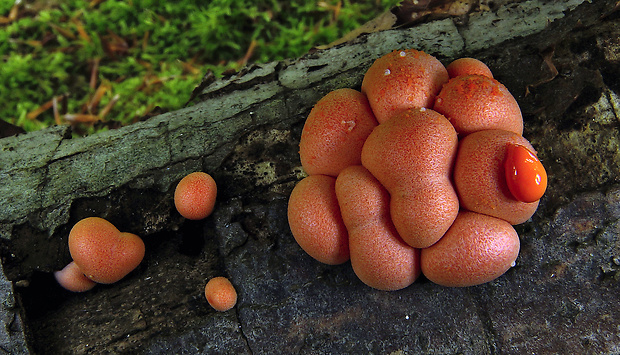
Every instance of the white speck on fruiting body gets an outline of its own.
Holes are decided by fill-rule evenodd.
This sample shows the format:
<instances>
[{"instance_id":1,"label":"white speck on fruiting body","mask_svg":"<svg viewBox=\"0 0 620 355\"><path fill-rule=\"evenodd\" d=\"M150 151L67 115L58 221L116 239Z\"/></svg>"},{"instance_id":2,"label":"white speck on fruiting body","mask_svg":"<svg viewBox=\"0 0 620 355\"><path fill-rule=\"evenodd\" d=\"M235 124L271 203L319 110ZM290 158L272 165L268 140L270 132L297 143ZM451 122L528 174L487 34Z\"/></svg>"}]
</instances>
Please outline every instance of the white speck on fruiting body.
<instances>
[{"instance_id":1,"label":"white speck on fruiting body","mask_svg":"<svg viewBox=\"0 0 620 355\"><path fill-rule=\"evenodd\" d=\"M400 54L401 57L405 57L406 56L406 52L405 51L401 51Z\"/></svg>"},{"instance_id":2,"label":"white speck on fruiting body","mask_svg":"<svg viewBox=\"0 0 620 355\"><path fill-rule=\"evenodd\" d=\"M354 120L346 121L343 120L341 123L341 124L345 125L348 132L350 132L355 128L356 122Z\"/></svg>"},{"instance_id":3,"label":"white speck on fruiting body","mask_svg":"<svg viewBox=\"0 0 620 355\"><path fill-rule=\"evenodd\" d=\"M510 266L513 267L517 266L516 265L516 262L514 261L513 261Z\"/></svg>"},{"instance_id":4,"label":"white speck on fruiting body","mask_svg":"<svg viewBox=\"0 0 620 355\"><path fill-rule=\"evenodd\" d=\"M384 74L385 75L390 75L391 73L390 69L385 69Z\"/></svg>"}]
</instances>

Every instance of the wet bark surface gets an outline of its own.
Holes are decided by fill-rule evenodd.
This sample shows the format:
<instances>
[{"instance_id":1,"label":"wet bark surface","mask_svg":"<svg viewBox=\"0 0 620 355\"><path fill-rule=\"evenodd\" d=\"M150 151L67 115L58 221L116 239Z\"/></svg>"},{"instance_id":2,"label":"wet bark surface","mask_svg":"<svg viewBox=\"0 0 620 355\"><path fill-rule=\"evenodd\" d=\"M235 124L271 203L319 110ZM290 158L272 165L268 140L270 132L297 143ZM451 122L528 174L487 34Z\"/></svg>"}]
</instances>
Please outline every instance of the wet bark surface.
<instances>
[{"instance_id":1,"label":"wet bark surface","mask_svg":"<svg viewBox=\"0 0 620 355\"><path fill-rule=\"evenodd\" d=\"M449 18L364 36L351 43L315 52L299 59L250 67L237 75L204 85L192 106L120 130L73 140L67 126L1 139L0 174L3 207L0 222L3 269L1 313L5 331L0 332L0 352L53 354L120 353L250 353L446 353L487 354L496 353L620 353L620 163L620 20L615 1L564 2L566 13L550 9L548 2L500 2L490 11L470 13L468 20ZM288 195L302 175L297 149L304 121L313 104L327 92L340 87L359 88L364 71L380 55L399 48L420 48L447 62L456 57L474 56L488 64L497 79L508 87L521 106L525 122L524 136L532 142L549 175L549 187L534 218L517 227L522 247L515 267L493 282L469 288L443 288L422 278L408 288L394 292L376 291L359 282L348 263L338 266L322 265L305 254L293 240L286 217ZM75 295L58 287L51 273L70 261L66 236L74 223L87 216L103 216L123 230L143 236L147 252L141 265L120 282ZM172 197L174 186L183 175L200 169L214 175L219 191L215 212L204 221L186 221L175 212ZM228 276L240 294L236 308L219 314L209 307L203 294L205 282L213 276ZM505 37L492 31L511 32L524 22L527 30Z\"/></svg>"}]
</instances>

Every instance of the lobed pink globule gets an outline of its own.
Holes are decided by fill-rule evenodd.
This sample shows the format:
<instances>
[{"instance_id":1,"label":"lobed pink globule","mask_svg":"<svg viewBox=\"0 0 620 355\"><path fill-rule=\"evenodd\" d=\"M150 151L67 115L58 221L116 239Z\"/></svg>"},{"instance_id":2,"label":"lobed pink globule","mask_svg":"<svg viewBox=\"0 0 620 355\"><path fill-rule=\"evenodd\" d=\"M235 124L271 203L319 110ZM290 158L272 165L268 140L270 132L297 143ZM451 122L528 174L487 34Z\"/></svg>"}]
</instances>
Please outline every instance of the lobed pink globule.
<instances>
[{"instance_id":1,"label":"lobed pink globule","mask_svg":"<svg viewBox=\"0 0 620 355\"><path fill-rule=\"evenodd\" d=\"M312 174L298 183L291 195L293 217L306 214L305 221L289 216L292 231L302 248L319 261L331 259L335 240L346 241L353 270L366 285L383 290L394 290L408 286L422 273L433 282L446 286L463 287L481 284L500 276L514 264L519 252L519 238L512 225L525 222L534 214L539 201L521 202L508 190L506 153L509 147L520 146L535 154L533 147L523 136L523 120L516 100L504 86L496 80L485 64L473 58L457 59L446 68L432 56L416 50L393 51L378 59L363 77L362 90L378 123L366 137L361 150L361 167L357 161L339 165L337 173L330 177ZM326 139L325 146L333 146L328 137L340 128L337 123L341 114L334 111L333 116L325 112L324 127L313 127ZM314 164L328 165L340 160L337 155L314 155ZM322 187L307 188L307 179L323 179ZM347 145L336 139L336 145L344 158ZM528 188L532 183L528 180L518 187ZM545 171L542 165L536 165L536 173ZM529 169L522 179L531 179ZM314 212L318 218L314 220L310 217ZM533 196L540 196L541 187ZM526 162L514 162L524 167Z\"/></svg>"}]
</instances>

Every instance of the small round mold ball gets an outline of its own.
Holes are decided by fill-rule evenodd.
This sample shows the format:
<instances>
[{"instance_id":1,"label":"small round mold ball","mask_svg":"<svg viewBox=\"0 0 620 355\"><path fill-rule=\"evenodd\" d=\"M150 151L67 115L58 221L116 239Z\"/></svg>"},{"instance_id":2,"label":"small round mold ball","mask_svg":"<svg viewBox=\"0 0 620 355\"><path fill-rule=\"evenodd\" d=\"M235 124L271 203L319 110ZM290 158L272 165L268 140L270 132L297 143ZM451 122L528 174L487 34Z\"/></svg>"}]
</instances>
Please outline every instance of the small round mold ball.
<instances>
[{"instance_id":1,"label":"small round mold ball","mask_svg":"<svg viewBox=\"0 0 620 355\"><path fill-rule=\"evenodd\" d=\"M95 282L85 276L78 266L72 261L61 270L54 272L54 276L58 283L64 288L72 292L84 292L89 290L93 288L96 284Z\"/></svg>"},{"instance_id":2,"label":"small round mold ball","mask_svg":"<svg viewBox=\"0 0 620 355\"><path fill-rule=\"evenodd\" d=\"M77 222L70 232L68 240L70 254L81 271L90 279L98 283L109 284L119 281L138 266L141 262L145 253L145 246L143 242L137 235L130 233L122 233L116 227L106 220L98 217L90 217Z\"/></svg>"},{"instance_id":3,"label":"small round mold ball","mask_svg":"<svg viewBox=\"0 0 620 355\"><path fill-rule=\"evenodd\" d=\"M178 184L175 190L174 197L174 201L177 211L184 217L191 220L197 220L204 219L212 213L216 201L217 189L215 181L209 174L202 172L194 172L184 177Z\"/></svg>"},{"instance_id":4,"label":"small round mold ball","mask_svg":"<svg viewBox=\"0 0 620 355\"><path fill-rule=\"evenodd\" d=\"M443 86L449 79L448 74L443 64L434 57L421 51L410 49L406 50L397 50L383 56L375 61L365 74L361 87L362 92L366 94L378 122L382 123L399 113L415 107L431 108L437 95Z\"/></svg>"},{"instance_id":5,"label":"small round mold ball","mask_svg":"<svg viewBox=\"0 0 620 355\"><path fill-rule=\"evenodd\" d=\"M507 88L496 80L482 75L467 75L454 78L444 85L435 102L433 109L447 117L461 137L480 130L500 129L516 133L521 135L523 131L523 120L518 104Z\"/></svg>"},{"instance_id":6,"label":"small round mold ball","mask_svg":"<svg viewBox=\"0 0 620 355\"><path fill-rule=\"evenodd\" d=\"M299 182L291 193L288 205L288 219L292 234L301 248L312 257L320 262L332 265L341 264L349 260L349 253L348 234L342 218L336 196L335 187L336 178L324 175L310 175Z\"/></svg>"},{"instance_id":7,"label":"small round mold ball","mask_svg":"<svg viewBox=\"0 0 620 355\"><path fill-rule=\"evenodd\" d=\"M454 78L458 76L464 76L469 75L476 74L488 77L493 78L491 70L481 61L477 59L473 58L460 58L450 63L446 68L448 72L450 78Z\"/></svg>"},{"instance_id":8,"label":"small round mold ball","mask_svg":"<svg viewBox=\"0 0 620 355\"><path fill-rule=\"evenodd\" d=\"M301 136L299 153L303 169L308 175L321 174L336 177L341 170L349 166L361 164L361 153L362 147L367 137L377 125L376 120L365 95L358 91L346 88L332 91L318 101L311 111L305 123Z\"/></svg>"},{"instance_id":9,"label":"small round mold ball","mask_svg":"<svg viewBox=\"0 0 620 355\"><path fill-rule=\"evenodd\" d=\"M214 277L208 281L205 287L205 296L209 304L217 311L223 312L231 309L236 305L237 299L237 293L231 282L226 277Z\"/></svg>"},{"instance_id":10,"label":"small round mold ball","mask_svg":"<svg viewBox=\"0 0 620 355\"><path fill-rule=\"evenodd\" d=\"M514 264L520 250L520 242L517 234L513 227L504 220L477 213L464 211L460 212L452 226L441 239L431 247L421 250L421 265L422 273L431 281L442 286L455 287L462 287L478 285L491 281L502 275Z\"/></svg>"},{"instance_id":11,"label":"small round mold ball","mask_svg":"<svg viewBox=\"0 0 620 355\"><path fill-rule=\"evenodd\" d=\"M466 209L503 219L512 224L519 224L528 220L536 211L539 201L525 202L515 199L508 186L506 178L505 165L508 149L512 145L522 146L534 153L533 147L527 140L518 134L502 130L487 130L472 133L460 141L454 169L454 181L461 206Z\"/></svg>"}]
</instances>

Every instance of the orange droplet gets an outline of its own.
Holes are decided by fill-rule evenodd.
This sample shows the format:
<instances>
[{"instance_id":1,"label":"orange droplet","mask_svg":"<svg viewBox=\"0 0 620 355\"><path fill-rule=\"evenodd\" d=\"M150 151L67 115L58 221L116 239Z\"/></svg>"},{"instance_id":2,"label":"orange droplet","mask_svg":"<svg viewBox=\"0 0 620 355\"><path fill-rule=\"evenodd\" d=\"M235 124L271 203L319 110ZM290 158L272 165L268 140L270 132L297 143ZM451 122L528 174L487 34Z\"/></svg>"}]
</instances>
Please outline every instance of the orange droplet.
<instances>
[{"instance_id":1,"label":"orange droplet","mask_svg":"<svg viewBox=\"0 0 620 355\"><path fill-rule=\"evenodd\" d=\"M520 201L529 203L539 200L543 195L547 186L547 174L542 164L533 152L523 146L519 145L510 144L507 149L507 153L505 163L505 171L507 184L510 191L514 198Z\"/></svg>"}]
</instances>

